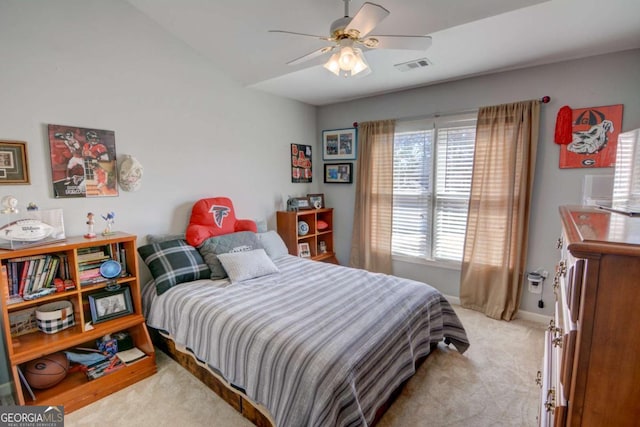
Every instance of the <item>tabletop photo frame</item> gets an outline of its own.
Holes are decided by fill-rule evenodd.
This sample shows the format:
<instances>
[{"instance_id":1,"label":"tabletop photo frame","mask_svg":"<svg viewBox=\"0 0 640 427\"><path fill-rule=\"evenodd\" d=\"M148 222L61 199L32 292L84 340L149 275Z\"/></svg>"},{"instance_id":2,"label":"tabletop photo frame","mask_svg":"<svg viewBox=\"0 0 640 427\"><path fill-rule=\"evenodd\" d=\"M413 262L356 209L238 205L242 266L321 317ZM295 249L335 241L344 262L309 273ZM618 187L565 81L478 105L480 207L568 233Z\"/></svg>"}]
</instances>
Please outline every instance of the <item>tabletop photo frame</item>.
<instances>
[{"instance_id":1,"label":"tabletop photo frame","mask_svg":"<svg viewBox=\"0 0 640 427\"><path fill-rule=\"evenodd\" d=\"M88 295L90 305L91 317L94 324L120 317L133 313L133 308L130 287L123 287L113 291L104 291Z\"/></svg>"},{"instance_id":2,"label":"tabletop photo frame","mask_svg":"<svg viewBox=\"0 0 640 427\"><path fill-rule=\"evenodd\" d=\"M322 154L323 160L329 161L340 160L355 160L357 153L357 128L346 128L344 129L324 130L322 133Z\"/></svg>"},{"instance_id":3,"label":"tabletop photo frame","mask_svg":"<svg viewBox=\"0 0 640 427\"><path fill-rule=\"evenodd\" d=\"M304 258L310 258L311 256L310 248L309 243L305 242L298 244L298 256Z\"/></svg>"}]
</instances>

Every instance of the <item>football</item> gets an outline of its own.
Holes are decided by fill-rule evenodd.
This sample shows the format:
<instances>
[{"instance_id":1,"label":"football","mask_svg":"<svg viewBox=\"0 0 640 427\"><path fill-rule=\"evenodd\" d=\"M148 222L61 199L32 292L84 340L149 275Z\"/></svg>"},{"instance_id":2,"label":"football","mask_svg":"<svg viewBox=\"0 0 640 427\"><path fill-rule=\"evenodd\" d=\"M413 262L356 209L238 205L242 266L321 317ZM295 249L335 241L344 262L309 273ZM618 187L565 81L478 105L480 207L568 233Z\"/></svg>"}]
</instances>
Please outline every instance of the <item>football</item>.
<instances>
[{"instance_id":1,"label":"football","mask_svg":"<svg viewBox=\"0 0 640 427\"><path fill-rule=\"evenodd\" d=\"M66 356L63 352L57 352L31 361L26 363L23 368L24 377L27 382L32 388L39 389L44 389L52 387L60 382L66 377L69 367L69 362Z\"/></svg>"},{"instance_id":2,"label":"football","mask_svg":"<svg viewBox=\"0 0 640 427\"><path fill-rule=\"evenodd\" d=\"M0 238L11 241L34 242L46 238L54 231L53 227L41 221L34 219L21 219L7 224L0 228Z\"/></svg>"}]
</instances>

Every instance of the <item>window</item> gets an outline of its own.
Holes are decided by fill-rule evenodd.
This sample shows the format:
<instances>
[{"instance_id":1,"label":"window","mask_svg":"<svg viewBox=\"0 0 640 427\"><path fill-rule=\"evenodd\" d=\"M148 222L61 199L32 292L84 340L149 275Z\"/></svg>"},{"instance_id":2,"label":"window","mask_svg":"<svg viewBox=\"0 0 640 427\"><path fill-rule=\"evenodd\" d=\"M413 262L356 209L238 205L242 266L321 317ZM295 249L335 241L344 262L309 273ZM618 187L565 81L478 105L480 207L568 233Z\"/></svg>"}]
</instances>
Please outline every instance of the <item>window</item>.
<instances>
[{"instance_id":1,"label":"window","mask_svg":"<svg viewBox=\"0 0 640 427\"><path fill-rule=\"evenodd\" d=\"M394 143L393 200L393 223L392 254L437 261L462 261L474 151L476 115L470 115L423 120L397 122Z\"/></svg>"}]
</instances>

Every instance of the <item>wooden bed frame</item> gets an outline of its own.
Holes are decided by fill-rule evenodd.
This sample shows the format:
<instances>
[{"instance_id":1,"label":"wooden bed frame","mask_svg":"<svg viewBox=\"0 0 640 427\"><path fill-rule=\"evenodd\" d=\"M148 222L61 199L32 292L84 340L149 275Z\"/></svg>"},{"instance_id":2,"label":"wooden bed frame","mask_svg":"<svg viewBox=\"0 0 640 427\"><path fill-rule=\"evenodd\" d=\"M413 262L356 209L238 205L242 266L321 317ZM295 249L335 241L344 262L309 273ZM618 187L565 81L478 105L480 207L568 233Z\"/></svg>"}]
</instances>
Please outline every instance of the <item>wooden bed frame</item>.
<instances>
[{"instance_id":1,"label":"wooden bed frame","mask_svg":"<svg viewBox=\"0 0 640 427\"><path fill-rule=\"evenodd\" d=\"M236 410L255 425L259 427L277 427L266 408L254 402L241 390L234 387L212 370L203 362L198 360L188 348L178 348L173 340L156 329L148 327L150 334L155 345L202 382ZM398 396L409 379L407 379L395 390L387 401L377 410L375 418L371 425L375 426ZM416 371L426 359L437 347L437 343L431 345L430 354L419 359L416 363Z\"/></svg>"}]
</instances>

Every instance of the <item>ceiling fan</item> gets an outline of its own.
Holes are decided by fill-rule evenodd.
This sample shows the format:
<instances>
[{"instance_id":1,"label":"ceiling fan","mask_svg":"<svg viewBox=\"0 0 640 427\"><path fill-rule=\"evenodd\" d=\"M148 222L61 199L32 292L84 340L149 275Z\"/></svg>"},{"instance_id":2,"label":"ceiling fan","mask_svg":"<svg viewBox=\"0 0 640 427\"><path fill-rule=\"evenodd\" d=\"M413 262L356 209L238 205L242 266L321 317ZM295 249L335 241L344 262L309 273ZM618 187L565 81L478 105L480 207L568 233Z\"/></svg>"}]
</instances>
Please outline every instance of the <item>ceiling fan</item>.
<instances>
[{"instance_id":1,"label":"ceiling fan","mask_svg":"<svg viewBox=\"0 0 640 427\"><path fill-rule=\"evenodd\" d=\"M391 13L382 6L369 2L365 2L353 17L349 17L349 0L343 0L345 4L344 9L344 17L336 20L330 26L330 36L326 37L302 33L280 30L270 30L268 31L316 38L334 43L287 62L288 65L295 65L334 52L324 67L338 76L346 77L369 74L371 70L361 50L382 49L425 50L431 46L431 36L401 35L369 35L372 30L385 18Z\"/></svg>"}]
</instances>

